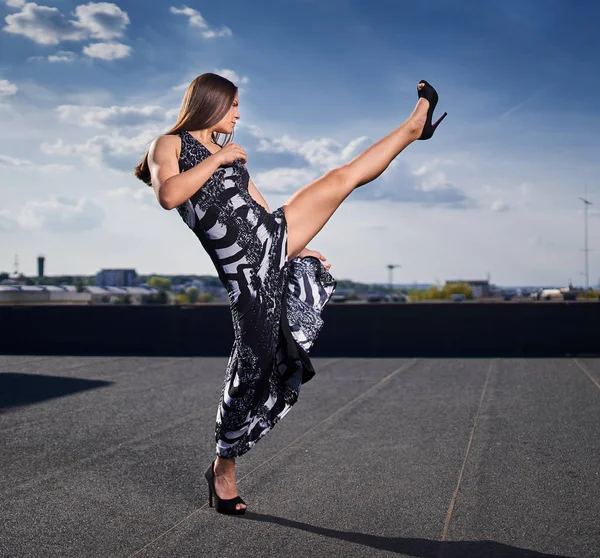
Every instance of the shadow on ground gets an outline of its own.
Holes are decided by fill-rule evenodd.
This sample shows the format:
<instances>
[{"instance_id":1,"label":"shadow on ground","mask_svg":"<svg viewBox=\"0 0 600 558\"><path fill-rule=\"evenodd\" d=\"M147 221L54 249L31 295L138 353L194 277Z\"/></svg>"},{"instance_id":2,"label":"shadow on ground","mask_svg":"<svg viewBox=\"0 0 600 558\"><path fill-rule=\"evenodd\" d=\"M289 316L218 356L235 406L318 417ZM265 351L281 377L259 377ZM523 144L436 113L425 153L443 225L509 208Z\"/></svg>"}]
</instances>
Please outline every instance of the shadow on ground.
<instances>
[{"instance_id":1,"label":"shadow on ground","mask_svg":"<svg viewBox=\"0 0 600 558\"><path fill-rule=\"evenodd\" d=\"M308 532L381 550L421 558L565 558L572 558L564 555L549 554L520 548L492 541L438 541L426 539L395 537L386 537L355 532L333 530L270 515L248 512L242 517L245 519L271 523Z\"/></svg>"},{"instance_id":2,"label":"shadow on ground","mask_svg":"<svg viewBox=\"0 0 600 558\"><path fill-rule=\"evenodd\" d=\"M69 378L36 374L31 374L0 372L0 412L7 409L41 402L50 399L66 396L78 392L105 386L112 384L113 382L75 378Z\"/></svg>"}]
</instances>

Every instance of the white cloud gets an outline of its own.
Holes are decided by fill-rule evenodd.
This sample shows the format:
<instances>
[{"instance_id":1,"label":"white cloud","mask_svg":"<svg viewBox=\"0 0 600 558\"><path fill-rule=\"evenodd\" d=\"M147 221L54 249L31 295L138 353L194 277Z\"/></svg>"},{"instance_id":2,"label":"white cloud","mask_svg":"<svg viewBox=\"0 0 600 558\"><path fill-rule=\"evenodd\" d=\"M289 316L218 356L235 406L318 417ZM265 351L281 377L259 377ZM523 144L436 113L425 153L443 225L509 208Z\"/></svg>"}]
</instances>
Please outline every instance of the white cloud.
<instances>
[{"instance_id":1,"label":"white cloud","mask_svg":"<svg viewBox=\"0 0 600 558\"><path fill-rule=\"evenodd\" d=\"M337 167L351 160L358 153L360 146L371 140L365 136L359 137L351 141L345 146L343 146L333 139L329 138L312 139L304 142L293 139L288 134L272 140L261 139L257 150L261 152L286 153L296 154L301 156L313 167L323 172Z\"/></svg>"},{"instance_id":2,"label":"white cloud","mask_svg":"<svg viewBox=\"0 0 600 558\"><path fill-rule=\"evenodd\" d=\"M55 142L51 144L46 142L42 143L40 147L42 152L47 154L54 155L65 156L79 154L84 147L83 145L79 144L78 145L66 144L63 140L59 138Z\"/></svg>"},{"instance_id":3,"label":"white cloud","mask_svg":"<svg viewBox=\"0 0 600 558\"><path fill-rule=\"evenodd\" d=\"M91 2L85 5L76 6L75 13L78 19L78 25L86 29L91 37L95 39L111 39L121 37L125 29L130 22L128 15L115 4L106 2L94 3Z\"/></svg>"},{"instance_id":4,"label":"white cloud","mask_svg":"<svg viewBox=\"0 0 600 558\"><path fill-rule=\"evenodd\" d=\"M74 62L76 55L76 53L69 51L57 51L56 53L47 57L48 61L53 63L62 62Z\"/></svg>"},{"instance_id":5,"label":"white cloud","mask_svg":"<svg viewBox=\"0 0 600 558\"><path fill-rule=\"evenodd\" d=\"M18 87L13 83L7 80L0 80L0 98L14 95L18 91Z\"/></svg>"},{"instance_id":6,"label":"white cloud","mask_svg":"<svg viewBox=\"0 0 600 558\"><path fill-rule=\"evenodd\" d=\"M273 140L261 139L257 151L262 152L282 153L287 152L295 153L301 144L301 142L294 140L288 135L283 136Z\"/></svg>"},{"instance_id":7,"label":"white cloud","mask_svg":"<svg viewBox=\"0 0 600 558\"><path fill-rule=\"evenodd\" d=\"M41 6L33 2L24 3L18 2L12 2L9 6L21 9L18 13L10 14L5 18L6 26L2 29L9 33L26 37L39 44L46 45L55 45L65 41L81 41L92 38L104 40L122 37L125 29L130 21L128 15L115 4L104 2L93 2L83 5L77 6L75 10L76 19L67 19L56 7ZM108 43L112 47L92 45L90 56L108 59L121 58L129 54L130 48L112 43ZM111 58L105 58L111 53Z\"/></svg>"},{"instance_id":8,"label":"white cloud","mask_svg":"<svg viewBox=\"0 0 600 558\"><path fill-rule=\"evenodd\" d=\"M327 138L310 140L301 145L298 149L298 153L304 156L307 161L313 166L326 170L337 167L349 161L351 157L353 148L356 148L362 138L358 138L359 142L355 139L344 148L334 140Z\"/></svg>"},{"instance_id":9,"label":"white cloud","mask_svg":"<svg viewBox=\"0 0 600 558\"><path fill-rule=\"evenodd\" d=\"M55 63L69 63L73 62L77 57L77 53L70 51L60 50L53 54L46 56L32 56L27 59L29 61L41 61Z\"/></svg>"},{"instance_id":10,"label":"white cloud","mask_svg":"<svg viewBox=\"0 0 600 558\"><path fill-rule=\"evenodd\" d=\"M131 55L132 49L130 46L119 43L109 42L111 43L93 43L84 47L82 52L86 55L92 58L96 58L106 60L112 60L125 58Z\"/></svg>"},{"instance_id":11,"label":"white cloud","mask_svg":"<svg viewBox=\"0 0 600 558\"><path fill-rule=\"evenodd\" d=\"M502 200L498 199L498 200L494 201L492 205L491 206L491 210L494 212L505 212L509 211L510 207L504 202Z\"/></svg>"},{"instance_id":12,"label":"white cloud","mask_svg":"<svg viewBox=\"0 0 600 558\"><path fill-rule=\"evenodd\" d=\"M39 44L46 45L54 45L66 40L75 41L83 40L86 36L86 30L75 21L66 19L62 13L56 8L38 5L34 3L25 3L20 12L6 16L5 20L7 24L3 29L10 33L24 36Z\"/></svg>"},{"instance_id":13,"label":"white cloud","mask_svg":"<svg viewBox=\"0 0 600 558\"><path fill-rule=\"evenodd\" d=\"M428 163L411 172L411 176L414 177L415 183L406 200L419 203L429 206L443 206L451 208L472 208L476 206L475 200L462 190L450 182L445 172L438 169L444 163L452 165L452 161L443 161L440 159L435 159Z\"/></svg>"},{"instance_id":14,"label":"white cloud","mask_svg":"<svg viewBox=\"0 0 600 558\"><path fill-rule=\"evenodd\" d=\"M124 186L116 189L110 190L107 193L108 197L119 200L128 200L136 202L140 202L144 204L159 208L153 188L146 186L140 182L138 187L130 187Z\"/></svg>"},{"instance_id":15,"label":"white cloud","mask_svg":"<svg viewBox=\"0 0 600 558\"><path fill-rule=\"evenodd\" d=\"M84 198L77 199L61 196L54 196L50 199L45 201L30 201L23 208L18 219L20 226L27 229L39 229L51 232L75 232L95 229L100 227L105 217L105 211L103 207L91 200Z\"/></svg>"},{"instance_id":16,"label":"white cloud","mask_svg":"<svg viewBox=\"0 0 600 558\"><path fill-rule=\"evenodd\" d=\"M260 191L276 194L290 194L319 177L319 172L314 169L306 168L276 168L271 170L257 173L253 179Z\"/></svg>"},{"instance_id":17,"label":"white cloud","mask_svg":"<svg viewBox=\"0 0 600 558\"><path fill-rule=\"evenodd\" d=\"M420 179L419 185L419 189L425 192L437 190L444 189L446 184L448 183L446 175L443 171L429 171L424 174L417 175Z\"/></svg>"},{"instance_id":18,"label":"white cloud","mask_svg":"<svg viewBox=\"0 0 600 558\"><path fill-rule=\"evenodd\" d=\"M412 171L412 174L417 177L429 175L441 166L451 166L455 165L455 161L448 159L434 158L416 169ZM489 188L489 186L485 186L483 187Z\"/></svg>"},{"instance_id":19,"label":"white cloud","mask_svg":"<svg viewBox=\"0 0 600 558\"><path fill-rule=\"evenodd\" d=\"M6 5L13 8L20 8L25 5L26 1L27 0L5 0Z\"/></svg>"},{"instance_id":20,"label":"white cloud","mask_svg":"<svg viewBox=\"0 0 600 558\"><path fill-rule=\"evenodd\" d=\"M206 21L197 10L185 6L182 8L170 7L170 12L177 15L186 15L189 19L189 24L192 26L196 26L202 28L208 28L208 25Z\"/></svg>"},{"instance_id":21,"label":"white cloud","mask_svg":"<svg viewBox=\"0 0 600 558\"><path fill-rule=\"evenodd\" d=\"M380 178L355 190L351 195L352 199L372 202L380 200L404 203L417 204L428 207L445 207L451 209L464 209L476 206L474 200L458 187L447 181L445 174L439 171L429 171L425 174L415 171L411 171L408 165L403 161L396 159Z\"/></svg>"},{"instance_id":22,"label":"white cloud","mask_svg":"<svg viewBox=\"0 0 600 558\"><path fill-rule=\"evenodd\" d=\"M57 139L54 143L42 143L40 147L44 153L58 156L73 157L81 157L90 165L96 167L105 167L128 172L132 172L152 140L162 133L156 127L148 126L137 135L128 137L115 133L111 135L98 135L88 139L85 143L70 144L61 139Z\"/></svg>"},{"instance_id":23,"label":"white cloud","mask_svg":"<svg viewBox=\"0 0 600 558\"><path fill-rule=\"evenodd\" d=\"M105 128L107 126L114 127L137 126L144 125L155 122L165 122L173 117L173 111L166 111L163 107L157 106L112 106L108 107L96 106L74 105L61 105L56 108L61 120L87 127Z\"/></svg>"},{"instance_id":24,"label":"white cloud","mask_svg":"<svg viewBox=\"0 0 600 558\"><path fill-rule=\"evenodd\" d=\"M236 127L242 127L247 130L252 136L262 140L265 136L264 132L259 126L245 123L245 122L241 120L237 123Z\"/></svg>"},{"instance_id":25,"label":"white cloud","mask_svg":"<svg viewBox=\"0 0 600 558\"><path fill-rule=\"evenodd\" d=\"M174 85L171 89L174 91L186 91L190 84L192 80L188 81L190 82L184 82L175 86Z\"/></svg>"},{"instance_id":26,"label":"white cloud","mask_svg":"<svg viewBox=\"0 0 600 558\"><path fill-rule=\"evenodd\" d=\"M0 155L0 166L7 167L20 167L27 166L31 165L31 162L27 160L14 158L9 156L4 155Z\"/></svg>"},{"instance_id":27,"label":"white cloud","mask_svg":"<svg viewBox=\"0 0 600 558\"><path fill-rule=\"evenodd\" d=\"M30 170L47 172L68 171L73 169L73 167L68 165L52 164L38 164L26 159L20 159L5 155L0 155L0 167L18 169Z\"/></svg>"},{"instance_id":28,"label":"white cloud","mask_svg":"<svg viewBox=\"0 0 600 558\"><path fill-rule=\"evenodd\" d=\"M203 37L209 39L219 37L228 37L233 35L231 29L226 26L222 26L218 31L211 29L202 33Z\"/></svg>"},{"instance_id":29,"label":"white cloud","mask_svg":"<svg viewBox=\"0 0 600 558\"><path fill-rule=\"evenodd\" d=\"M235 84L239 86L241 85L245 85L249 82L249 78L245 76L239 76L235 71L227 69L219 69L214 72L229 80Z\"/></svg>"},{"instance_id":30,"label":"white cloud","mask_svg":"<svg viewBox=\"0 0 600 558\"><path fill-rule=\"evenodd\" d=\"M203 30L201 34L204 38L209 39L220 37L232 36L232 32L230 28L223 26L218 30L212 28L198 11L184 5L183 8L170 7L170 12L177 15L183 15L189 17L189 25L193 27L197 27Z\"/></svg>"}]
</instances>

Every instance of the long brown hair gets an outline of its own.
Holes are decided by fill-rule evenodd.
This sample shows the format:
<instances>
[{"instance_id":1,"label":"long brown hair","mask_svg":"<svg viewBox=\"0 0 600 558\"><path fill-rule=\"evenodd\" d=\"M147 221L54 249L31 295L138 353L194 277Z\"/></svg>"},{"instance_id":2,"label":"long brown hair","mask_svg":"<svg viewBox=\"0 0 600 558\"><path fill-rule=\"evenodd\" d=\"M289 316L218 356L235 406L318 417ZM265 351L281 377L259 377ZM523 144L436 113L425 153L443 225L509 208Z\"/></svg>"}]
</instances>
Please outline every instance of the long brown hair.
<instances>
[{"instance_id":1,"label":"long brown hair","mask_svg":"<svg viewBox=\"0 0 600 558\"><path fill-rule=\"evenodd\" d=\"M188 87L182 102L181 108L175 125L164 135L176 135L183 131L194 131L208 128L218 123L225 115L232 105L238 89L231 81L219 75L212 73L205 73L195 78ZM135 169L135 176L147 184L151 186L151 177L148 162L149 148ZM222 147L231 140L234 134L221 134L213 132L211 140ZM225 136L223 140L219 141L221 135Z\"/></svg>"}]
</instances>

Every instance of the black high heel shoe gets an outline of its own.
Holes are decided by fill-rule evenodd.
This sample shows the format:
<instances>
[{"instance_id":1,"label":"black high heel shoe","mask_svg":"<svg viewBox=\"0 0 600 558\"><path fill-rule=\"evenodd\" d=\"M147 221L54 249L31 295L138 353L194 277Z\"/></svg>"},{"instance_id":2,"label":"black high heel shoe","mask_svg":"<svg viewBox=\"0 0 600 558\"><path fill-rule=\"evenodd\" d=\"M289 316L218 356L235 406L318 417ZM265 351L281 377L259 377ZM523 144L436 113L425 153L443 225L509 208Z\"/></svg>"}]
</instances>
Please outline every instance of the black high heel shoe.
<instances>
[{"instance_id":1,"label":"black high heel shoe","mask_svg":"<svg viewBox=\"0 0 600 558\"><path fill-rule=\"evenodd\" d=\"M424 98L429 101L429 108L427 114L427 119L421 135L418 139L421 140L425 140L431 138L435 130L441 121L447 116L446 112L432 125L432 115L438 101L438 95L435 89L425 80L421 80L418 85L425 84L421 89L417 88L419 98Z\"/></svg>"},{"instance_id":2,"label":"black high heel shoe","mask_svg":"<svg viewBox=\"0 0 600 558\"><path fill-rule=\"evenodd\" d=\"M247 508L236 509L236 504L242 504L246 505L240 496L227 500L219 498L216 492L214 481L214 460L205 473L205 477L207 481L209 489L209 507L213 507L213 497L214 499L214 506L217 512L229 515L243 515Z\"/></svg>"}]
</instances>

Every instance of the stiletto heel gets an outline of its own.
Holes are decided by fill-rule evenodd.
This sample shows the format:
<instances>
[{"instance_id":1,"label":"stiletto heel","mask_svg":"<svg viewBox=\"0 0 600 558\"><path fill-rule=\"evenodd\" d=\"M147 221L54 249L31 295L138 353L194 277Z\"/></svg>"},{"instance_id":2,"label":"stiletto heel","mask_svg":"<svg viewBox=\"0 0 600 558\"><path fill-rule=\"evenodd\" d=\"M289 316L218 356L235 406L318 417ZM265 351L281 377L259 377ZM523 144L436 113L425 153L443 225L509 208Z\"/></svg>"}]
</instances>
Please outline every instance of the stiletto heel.
<instances>
[{"instance_id":1,"label":"stiletto heel","mask_svg":"<svg viewBox=\"0 0 600 558\"><path fill-rule=\"evenodd\" d=\"M425 80L421 80L417 86L418 96L420 98L425 98L429 103L429 108L427 114L427 118L421 136L417 139L424 140L431 138L437 127L447 115L445 111L442 116L432 125L432 115L438 101L438 95L435 89ZM423 84L423 88L419 89L419 85Z\"/></svg>"},{"instance_id":2,"label":"stiletto heel","mask_svg":"<svg viewBox=\"0 0 600 558\"><path fill-rule=\"evenodd\" d=\"M246 508L239 509L235 508L237 504L246 504L239 495L237 497L230 499L222 499L217 495L214 482L214 465L215 461L214 460L204 474L207 481L209 489L209 507L213 507L213 498L214 500L214 506L217 512L229 515L241 515L245 513Z\"/></svg>"}]
</instances>

